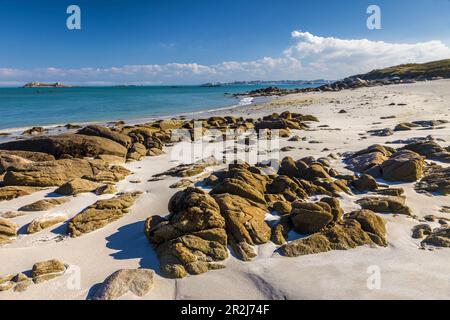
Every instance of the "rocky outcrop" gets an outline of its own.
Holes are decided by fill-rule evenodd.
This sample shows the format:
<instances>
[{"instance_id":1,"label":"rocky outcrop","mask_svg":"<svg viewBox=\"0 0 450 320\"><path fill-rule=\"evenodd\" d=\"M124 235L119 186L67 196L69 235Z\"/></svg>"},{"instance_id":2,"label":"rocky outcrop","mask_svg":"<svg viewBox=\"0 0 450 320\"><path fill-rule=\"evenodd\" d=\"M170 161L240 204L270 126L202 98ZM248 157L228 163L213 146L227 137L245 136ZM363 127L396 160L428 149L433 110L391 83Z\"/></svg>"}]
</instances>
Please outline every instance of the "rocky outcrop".
<instances>
[{"instance_id":1,"label":"rocky outcrop","mask_svg":"<svg viewBox=\"0 0 450 320\"><path fill-rule=\"evenodd\" d=\"M127 209L129 209L141 193L136 192L134 193L124 193L110 199L100 200L85 209L71 220L68 225L68 234L72 237L77 237L92 232L105 226L119 219L130 211Z\"/></svg>"},{"instance_id":2,"label":"rocky outcrop","mask_svg":"<svg viewBox=\"0 0 450 320\"><path fill-rule=\"evenodd\" d=\"M69 200L65 198L53 198L51 199L45 199L37 201L27 205L23 206L18 209L20 211L46 211L56 206L63 204Z\"/></svg>"},{"instance_id":3,"label":"rocky outcrop","mask_svg":"<svg viewBox=\"0 0 450 320\"><path fill-rule=\"evenodd\" d=\"M220 213L219 206L213 198L200 189L188 188L177 193L171 198L168 206L170 214L166 219L159 216L153 216L147 219L145 226L145 232L150 242L155 248L159 258L163 275L170 278L182 278L190 274L199 274L222 267L217 262L228 258L227 241L227 235L225 229L225 219Z\"/></svg>"},{"instance_id":4,"label":"rocky outcrop","mask_svg":"<svg viewBox=\"0 0 450 320\"><path fill-rule=\"evenodd\" d=\"M372 197L367 197L360 199L356 201L363 209L367 209L375 212L382 213L389 213L398 214L411 215L411 211L409 207L407 207L405 203L407 199L403 196L374 196Z\"/></svg>"},{"instance_id":5,"label":"rocky outcrop","mask_svg":"<svg viewBox=\"0 0 450 320\"><path fill-rule=\"evenodd\" d=\"M0 245L10 242L12 238L16 237L17 235L17 228L18 228L16 224L6 219L2 218L0 218Z\"/></svg>"},{"instance_id":6,"label":"rocky outcrop","mask_svg":"<svg viewBox=\"0 0 450 320\"><path fill-rule=\"evenodd\" d=\"M55 157L49 154L40 152L21 151L15 150L0 150L0 156L12 155L20 157L24 159L31 160L29 161L36 162L51 161L55 160Z\"/></svg>"},{"instance_id":7,"label":"rocky outcrop","mask_svg":"<svg viewBox=\"0 0 450 320\"><path fill-rule=\"evenodd\" d=\"M27 228L27 233L29 234L33 234L41 231L51 227L55 225L66 221L68 218L65 214L61 213L51 213L34 219L30 223Z\"/></svg>"},{"instance_id":8,"label":"rocky outcrop","mask_svg":"<svg viewBox=\"0 0 450 320\"><path fill-rule=\"evenodd\" d=\"M378 189L378 185L376 181L372 176L364 174L363 174L355 180L352 181L351 184L357 191L362 192L373 191Z\"/></svg>"},{"instance_id":9,"label":"rocky outcrop","mask_svg":"<svg viewBox=\"0 0 450 320\"><path fill-rule=\"evenodd\" d=\"M58 260L55 259L46 261L39 262L34 264L32 268L32 274L33 282L36 284L44 282L60 276L64 274L67 268L65 264Z\"/></svg>"},{"instance_id":10,"label":"rocky outcrop","mask_svg":"<svg viewBox=\"0 0 450 320\"><path fill-rule=\"evenodd\" d=\"M82 135L83 134L66 134L55 136L37 137L29 139L12 141L0 144L0 150L15 150L37 152L47 153L58 159L70 157L80 158L87 157L94 157L103 154L118 156L124 158L127 153L127 148L116 142L102 137Z\"/></svg>"},{"instance_id":11,"label":"rocky outcrop","mask_svg":"<svg viewBox=\"0 0 450 320\"><path fill-rule=\"evenodd\" d=\"M138 297L142 297L149 293L153 287L154 281L154 271L149 269L123 269L115 272L106 278L97 290L92 298L94 300L115 300L130 292Z\"/></svg>"},{"instance_id":12,"label":"rocky outcrop","mask_svg":"<svg viewBox=\"0 0 450 320\"><path fill-rule=\"evenodd\" d=\"M372 212L367 211L362 212L355 212L348 215L343 221L338 223L331 227L315 233L308 237L293 241L280 247L280 252L284 255L291 257L326 252L333 250L348 250L362 245L377 246L385 246L386 242L385 237L384 220L378 217Z\"/></svg>"}]
</instances>

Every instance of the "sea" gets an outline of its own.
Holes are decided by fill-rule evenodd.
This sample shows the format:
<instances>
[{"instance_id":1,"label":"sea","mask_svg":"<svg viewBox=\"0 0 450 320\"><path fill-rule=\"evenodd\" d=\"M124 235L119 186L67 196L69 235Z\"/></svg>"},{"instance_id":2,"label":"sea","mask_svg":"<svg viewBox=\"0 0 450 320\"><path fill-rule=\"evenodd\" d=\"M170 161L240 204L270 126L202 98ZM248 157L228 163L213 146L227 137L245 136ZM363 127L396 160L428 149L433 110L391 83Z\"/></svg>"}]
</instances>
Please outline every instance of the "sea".
<instances>
[{"instance_id":1,"label":"sea","mask_svg":"<svg viewBox=\"0 0 450 320\"><path fill-rule=\"evenodd\" d=\"M255 103L252 98L236 98L231 95L268 87L268 85L258 85L195 86L131 86L97 87L47 88L0 88L0 132L12 132L35 126L55 126L67 124L80 124L94 122L103 122L121 120L125 121L157 118L194 113ZM285 85L277 85L277 87L289 89L311 87L319 85Z\"/></svg>"}]
</instances>

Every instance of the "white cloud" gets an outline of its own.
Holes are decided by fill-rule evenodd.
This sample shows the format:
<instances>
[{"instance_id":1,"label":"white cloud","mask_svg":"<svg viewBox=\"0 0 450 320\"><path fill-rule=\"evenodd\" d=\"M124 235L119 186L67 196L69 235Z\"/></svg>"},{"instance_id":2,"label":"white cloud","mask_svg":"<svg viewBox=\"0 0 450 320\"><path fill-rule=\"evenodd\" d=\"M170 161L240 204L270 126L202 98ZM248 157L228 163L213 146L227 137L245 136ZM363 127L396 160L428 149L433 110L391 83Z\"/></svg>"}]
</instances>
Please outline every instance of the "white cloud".
<instances>
[{"instance_id":1,"label":"white cloud","mask_svg":"<svg viewBox=\"0 0 450 320\"><path fill-rule=\"evenodd\" d=\"M307 32L293 31L291 35L294 43L286 49L277 57L265 57L251 61L227 61L213 65L204 65L196 63L177 63L141 65L127 65L118 67L65 69L51 67L28 70L8 68L0 68L0 83L13 83L33 81L60 81L77 84L127 84L194 83L213 81L253 80L258 79L264 80L297 79L315 79L319 78L336 79L359 73L367 72L373 69L404 63L415 62L425 62L434 60L450 58L450 48L438 40L410 44L402 43L391 43L380 41L373 41L366 39L343 39L317 36Z\"/></svg>"}]
</instances>

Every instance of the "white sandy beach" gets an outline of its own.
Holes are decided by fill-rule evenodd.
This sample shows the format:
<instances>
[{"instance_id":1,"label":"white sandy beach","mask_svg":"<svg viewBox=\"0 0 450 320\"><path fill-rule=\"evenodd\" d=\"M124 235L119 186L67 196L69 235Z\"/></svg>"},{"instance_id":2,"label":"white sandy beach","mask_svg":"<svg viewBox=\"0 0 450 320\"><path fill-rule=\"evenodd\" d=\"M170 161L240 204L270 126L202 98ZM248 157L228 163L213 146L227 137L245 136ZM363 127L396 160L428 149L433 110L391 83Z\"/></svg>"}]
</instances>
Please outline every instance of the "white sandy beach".
<instances>
[{"instance_id":1,"label":"white sandy beach","mask_svg":"<svg viewBox=\"0 0 450 320\"><path fill-rule=\"evenodd\" d=\"M387 221L387 248L362 247L346 251L336 251L294 258L284 257L275 252L276 247L272 242L258 247L258 256L252 262L242 262L231 255L224 263L226 268L176 280L164 278L159 274L159 262L143 231L145 219L152 215L168 215L167 202L177 190L168 187L181 178L168 177L158 181L149 181L153 175L178 165L171 160L171 148L165 148L166 154L124 164L133 174L117 184L118 192L139 191L143 192L129 213L122 218L96 231L77 238L66 237L66 223L32 235L26 233L27 225L35 218L44 214L62 212L70 218L100 198L108 198L112 195L81 194L64 204L46 212L32 212L10 219L19 225L19 237L0 249L0 275L29 271L35 262L56 258L71 266L64 275L51 281L31 286L24 292L0 291L0 299L86 299L105 278L118 269L131 268L150 268L156 271L154 289L142 299L411 299L450 299L450 249L420 250L420 240L411 238L411 229L427 214L450 218L450 214L439 212L443 206L450 206L450 196L432 196L416 193L412 183L395 184L405 189L407 204L417 218L402 215L382 214ZM292 131L292 135L307 137L306 141L292 142L282 139L280 147L293 146L295 150L280 153L281 157L290 156L297 160L306 156L324 157L331 153L338 154L360 150L374 144L384 144L391 141L433 135L444 148L450 145L450 123L428 130L422 128L397 132L388 137L370 136L366 131L387 128L393 129L399 123L420 120L450 120L450 79L437 81L365 88L332 92L291 95L277 99L268 104L244 106L228 110L218 110L200 116L229 115L257 118L276 112L280 113L287 110L316 116L321 122L311 124L309 131ZM22 206L43 198L55 189L47 189L15 200L0 202L0 212L15 211ZM381 288L369 289L366 283L371 274L367 271L374 266L378 267L381 275ZM359 195L343 195L340 201L346 213L359 208L355 201ZM349 172L340 158L332 161L332 167L342 173ZM136 299L135 295L127 294L121 298ZM446 168L450 164L438 163ZM403 145L389 144L395 148ZM77 286L78 273L81 284ZM348 113L339 113L342 109ZM379 118L395 116L389 119Z\"/></svg>"}]
</instances>

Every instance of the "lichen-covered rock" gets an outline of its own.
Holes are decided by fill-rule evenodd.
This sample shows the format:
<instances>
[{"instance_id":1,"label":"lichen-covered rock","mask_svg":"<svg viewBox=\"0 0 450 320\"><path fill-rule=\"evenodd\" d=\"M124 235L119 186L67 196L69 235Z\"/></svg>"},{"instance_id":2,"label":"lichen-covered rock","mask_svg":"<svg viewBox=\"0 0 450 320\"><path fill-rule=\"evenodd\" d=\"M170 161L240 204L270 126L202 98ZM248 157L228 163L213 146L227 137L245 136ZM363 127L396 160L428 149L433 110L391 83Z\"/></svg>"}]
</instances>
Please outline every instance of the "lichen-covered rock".
<instances>
[{"instance_id":1,"label":"lichen-covered rock","mask_svg":"<svg viewBox=\"0 0 450 320\"><path fill-rule=\"evenodd\" d=\"M292 205L292 212L291 217L294 227L295 231L301 234L309 234L314 233L319 231L333 221L333 215L331 212L331 206L324 202L310 203L294 202Z\"/></svg>"},{"instance_id":2,"label":"lichen-covered rock","mask_svg":"<svg viewBox=\"0 0 450 320\"><path fill-rule=\"evenodd\" d=\"M14 223L6 219L2 218L0 218L0 244L10 243L11 239L17 236L17 225Z\"/></svg>"},{"instance_id":3,"label":"lichen-covered rock","mask_svg":"<svg viewBox=\"0 0 450 320\"><path fill-rule=\"evenodd\" d=\"M79 130L77 133L88 136L96 136L105 138L116 142L127 148L131 145L132 141L130 137L126 135L119 132L113 131L109 128L97 125L89 125Z\"/></svg>"},{"instance_id":4,"label":"lichen-covered rock","mask_svg":"<svg viewBox=\"0 0 450 320\"><path fill-rule=\"evenodd\" d=\"M287 176L276 176L273 180L267 187L267 192L270 194L281 195L287 200L291 202L295 201L298 199L304 199L308 198L309 193L304 189L302 184L297 180L292 179Z\"/></svg>"},{"instance_id":5,"label":"lichen-covered rock","mask_svg":"<svg viewBox=\"0 0 450 320\"><path fill-rule=\"evenodd\" d=\"M213 196L220 208L220 212L225 219L227 232L229 237L229 242L238 256L246 262L257 256L253 248L254 245L263 244L269 241L271 236L271 229L264 220L268 211L255 206L245 198L236 195L228 194L217 194Z\"/></svg>"},{"instance_id":6,"label":"lichen-covered rock","mask_svg":"<svg viewBox=\"0 0 450 320\"><path fill-rule=\"evenodd\" d=\"M128 213L128 209L132 206L141 193L137 192L134 192L132 193L124 193L110 199L100 200L85 209L71 220L68 225L68 234L73 237L77 237L92 232L105 226L119 219L123 216Z\"/></svg>"},{"instance_id":7,"label":"lichen-covered rock","mask_svg":"<svg viewBox=\"0 0 450 320\"><path fill-rule=\"evenodd\" d=\"M377 189L378 189L378 185L374 178L371 176L366 174L362 174L358 179L352 181L351 185L358 191L361 192L373 191Z\"/></svg>"},{"instance_id":8,"label":"lichen-covered rock","mask_svg":"<svg viewBox=\"0 0 450 320\"><path fill-rule=\"evenodd\" d=\"M18 209L20 211L45 211L49 210L54 207L65 203L69 200L65 198L52 198L50 199L45 199L37 201L27 205L23 206Z\"/></svg>"},{"instance_id":9,"label":"lichen-covered rock","mask_svg":"<svg viewBox=\"0 0 450 320\"><path fill-rule=\"evenodd\" d=\"M232 164L227 172L223 181L215 185L210 195L228 194L235 195L244 198L255 206L263 209L267 209L267 203L264 194L268 183L270 179L266 176L262 175L258 168L251 167L247 164L242 164L234 165Z\"/></svg>"},{"instance_id":10,"label":"lichen-covered rock","mask_svg":"<svg viewBox=\"0 0 450 320\"><path fill-rule=\"evenodd\" d=\"M6 201L14 199L23 196L29 195L40 190L41 190L41 188L22 186L6 186L4 187L0 187L0 201Z\"/></svg>"},{"instance_id":11,"label":"lichen-covered rock","mask_svg":"<svg viewBox=\"0 0 450 320\"><path fill-rule=\"evenodd\" d=\"M47 214L41 217L36 218L30 222L27 229L27 233L29 234L33 234L41 231L51 227L55 225L66 221L68 218L65 214L61 213L50 213L52 214Z\"/></svg>"},{"instance_id":12,"label":"lichen-covered rock","mask_svg":"<svg viewBox=\"0 0 450 320\"><path fill-rule=\"evenodd\" d=\"M430 194L450 195L450 167L442 167L436 164L429 164L425 169L424 173L424 177L415 185L415 189L417 192Z\"/></svg>"},{"instance_id":13,"label":"lichen-covered rock","mask_svg":"<svg viewBox=\"0 0 450 320\"><path fill-rule=\"evenodd\" d=\"M68 196L71 195L76 195L82 193L94 192L104 185L99 183L84 179L80 178L75 178L65 183L55 190L55 193Z\"/></svg>"},{"instance_id":14,"label":"lichen-covered rock","mask_svg":"<svg viewBox=\"0 0 450 320\"><path fill-rule=\"evenodd\" d=\"M51 161L55 160L55 157L49 154L40 152L23 151L17 150L0 150L0 156L13 155L28 160L32 162L38 162Z\"/></svg>"},{"instance_id":15,"label":"lichen-covered rock","mask_svg":"<svg viewBox=\"0 0 450 320\"><path fill-rule=\"evenodd\" d=\"M221 267L217 262L228 258L227 243L227 235L225 229L225 221L216 202L210 195L199 189L188 188L175 194L169 202L169 209L170 215L166 218L155 216L148 218L145 225L145 232L150 242L155 248L159 258L162 272L165 276L172 278L181 278L191 274L198 274L206 272L211 269L216 269Z\"/></svg>"},{"instance_id":16,"label":"lichen-covered rock","mask_svg":"<svg viewBox=\"0 0 450 320\"><path fill-rule=\"evenodd\" d=\"M393 181L414 182L418 180L422 177L425 164L423 157L416 153L408 150L405 150L397 152L379 166L382 174L382 178L387 181Z\"/></svg>"},{"instance_id":17,"label":"lichen-covered rock","mask_svg":"<svg viewBox=\"0 0 450 320\"><path fill-rule=\"evenodd\" d=\"M386 233L386 221L382 218L378 216L373 212L369 210L358 210L360 211L355 211L348 214L347 218L356 220L360 224L362 229L370 235L372 240L379 246L386 246L387 242L385 241Z\"/></svg>"},{"instance_id":18,"label":"lichen-covered rock","mask_svg":"<svg viewBox=\"0 0 450 320\"><path fill-rule=\"evenodd\" d=\"M272 204L272 209L280 215L285 215L290 214L292 210L292 206L290 202L286 201L277 201Z\"/></svg>"},{"instance_id":19,"label":"lichen-covered rock","mask_svg":"<svg viewBox=\"0 0 450 320\"><path fill-rule=\"evenodd\" d=\"M32 274L33 282L37 284L55 278L64 274L67 268L64 263L55 259L39 262L34 264L32 268Z\"/></svg>"},{"instance_id":20,"label":"lichen-covered rock","mask_svg":"<svg viewBox=\"0 0 450 320\"><path fill-rule=\"evenodd\" d=\"M375 212L382 213L393 213L398 214L411 215L411 209L405 205L406 199L404 196L375 196L373 197L367 197L360 199L356 201L363 209L367 209Z\"/></svg>"},{"instance_id":21,"label":"lichen-covered rock","mask_svg":"<svg viewBox=\"0 0 450 320\"><path fill-rule=\"evenodd\" d=\"M115 300L130 292L139 297L142 297L149 293L153 287L154 281L154 271L149 269L123 269L115 272L106 278L105 280L97 290L92 298L94 300Z\"/></svg>"}]
</instances>

